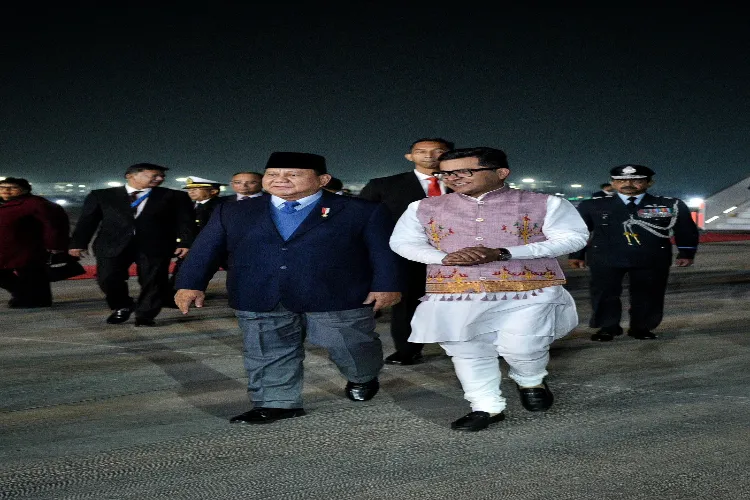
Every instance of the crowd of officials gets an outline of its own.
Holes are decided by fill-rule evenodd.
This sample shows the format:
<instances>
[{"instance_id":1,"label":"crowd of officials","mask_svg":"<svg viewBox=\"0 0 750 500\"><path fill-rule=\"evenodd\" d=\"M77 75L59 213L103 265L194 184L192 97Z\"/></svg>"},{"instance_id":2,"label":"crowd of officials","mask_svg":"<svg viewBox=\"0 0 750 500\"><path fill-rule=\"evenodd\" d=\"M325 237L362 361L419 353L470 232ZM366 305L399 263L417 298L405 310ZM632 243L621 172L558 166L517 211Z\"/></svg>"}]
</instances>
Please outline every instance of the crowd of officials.
<instances>
[{"instance_id":1,"label":"crowd of officials","mask_svg":"<svg viewBox=\"0 0 750 500\"><path fill-rule=\"evenodd\" d=\"M226 269L228 298L242 333L251 410L232 418L230 422L259 424L305 415L302 398L305 341L325 348L346 382L343 393L354 402L371 400L379 390L378 375L384 364L409 365L423 362L422 349L425 343L438 343L452 361L471 411L450 424L457 431L478 431L504 419L505 398L500 389L500 356L509 364L508 375L515 383L524 409L545 412L555 400L547 381L550 345L579 324L575 303L564 287L565 276L557 258L568 255L571 268L590 268L593 341L610 341L623 332L621 299L623 278L628 275L630 299L628 336L651 341L663 315L665 288L676 245L676 266L691 266L698 244L698 230L682 200L648 194L656 173L646 166L631 164L611 168L609 184L576 207L563 198L507 187L510 168L504 151L487 147L456 149L452 142L438 137L414 140L404 155L414 168L388 177L371 179L356 197L345 191L341 181L329 175L324 157L312 153L274 152L262 172L237 172L228 183L234 194L221 197L222 182L191 175L181 190L162 188L168 168L144 162L125 169L126 186L91 191L71 235L66 211L54 203L32 194L28 180L10 177L0 181L0 286L10 293L9 307L47 307L52 303L48 265L56 254L79 260L91 247L96 261L96 278L110 311L105 322L120 325L134 316L135 327L154 327L162 307L175 307L187 315L191 307L204 307L206 285L219 269ZM375 327L376 316L389 307L395 352L385 356ZM136 265L140 294L131 298L128 282L131 265Z\"/></svg>"}]
</instances>

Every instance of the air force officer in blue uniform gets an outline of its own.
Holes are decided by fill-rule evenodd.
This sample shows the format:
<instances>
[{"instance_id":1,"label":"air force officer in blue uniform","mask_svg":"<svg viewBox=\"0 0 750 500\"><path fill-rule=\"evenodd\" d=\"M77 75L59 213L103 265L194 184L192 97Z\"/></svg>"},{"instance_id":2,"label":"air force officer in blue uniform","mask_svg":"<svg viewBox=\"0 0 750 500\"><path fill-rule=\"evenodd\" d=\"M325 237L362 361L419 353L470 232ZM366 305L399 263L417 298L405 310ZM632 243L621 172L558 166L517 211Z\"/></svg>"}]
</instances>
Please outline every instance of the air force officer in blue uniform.
<instances>
[{"instance_id":1,"label":"air force officer in blue uniform","mask_svg":"<svg viewBox=\"0 0 750 500\"><path fill-rule=\"evenodd\" d=\"M666 288L671 265L686 267L692 265L699 241L699 232L685 203L679 199L653 195L646 192L653 184L654 171L645 166L626 164L611 169L611 183L616 191L615 195L584 200L578 205L578 209L591 234L588 247L569 255L571 268L590 268L590 286L592 310L590 326L601 329L590 337L594 341L609 341L624 332L620 324L622 313L621 295L623 279L627 273L629 280L630 306L630 326L628 335L640 340L656 339L656 335L652 332L662 321ZM677 247L677 258L673 259L672 236Z\"/></svg>"},{"instance_id":2,"label":"air force officer in blue uniform","mask_svg":"<svg viewBox=\"0 0 750 500\"><path fill-rule=\"evenodd\" d=\"M304 415L302 404L304 339L327 349L331 358L347 381L345 393L352 401L370 400L379 389L378 375L383 363L381 342L375 330L374 312L400 301L397 255L390 250L389 239L394 225L385 205L350 197L337 196L322 189L329 179L324 157L307 153L275 152L269 158L263 179L263 189L271 195L218 206L193 246L177 277L175 302L185 314L193 302L198 308L203 305L205 288L224 255L228 260L227 286L230 306L234 309L244 336L244 361L248 377L248 392L254 409L232 418L231 422L256 424Z\"/></svg>"}]
</instances>

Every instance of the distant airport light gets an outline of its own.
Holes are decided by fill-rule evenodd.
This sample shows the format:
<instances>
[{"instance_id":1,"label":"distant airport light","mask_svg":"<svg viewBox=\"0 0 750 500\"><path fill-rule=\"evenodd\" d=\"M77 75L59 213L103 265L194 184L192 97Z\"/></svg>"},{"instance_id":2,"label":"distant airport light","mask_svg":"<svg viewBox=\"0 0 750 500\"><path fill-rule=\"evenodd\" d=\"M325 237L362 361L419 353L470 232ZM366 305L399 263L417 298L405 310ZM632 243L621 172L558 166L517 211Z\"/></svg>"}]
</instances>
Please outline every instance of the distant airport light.
<instances>
[{"instance_id":1,"label":"distant airport light","mask_svg":"<svg viewBox=\"0 0 750 500\"><path fill-rule=\"evenodd\" d=\"M557 192L559 193L554 193L555 196L565 196L564 193L561 193Z\"/></svg>"},{"instance_id":2,"label":"distant airport light","mask_svg":"<svg viewBox=\"0 0 750 500\"><path fill-rule=\"evenodd\" d=\"M695 208L700 208L704 201L704 199L700 198L690 198L687 202L688 207Z\"/></svg>"},{"instance_id":3,"label":"distant airport light","mask_svg":"<svg viewBox=\"0 0 750 500\"><path fill-rule=\"evenodd\" d=\"M55 200L55 203L62 206L67 204L68 203L67 200L63 199L57 199L59 200Z\"/></svg>"},{"instance_id":4,"label":"distant airport light","mask_svg":"<svg viewBox=\"0 0 750 500\"><path fill-rule=\"evenodd\" d=\"M711 223L712 222L720 218L718 217L720 216L714 216L705 221L705 224Z\"/></svg>"},{"instance_id":5,"label":"distant airport light","mask_svg":"<svg viewBox=\"0 0 750 500\"><path fill-rule=\"evenodd\" d=\"M727 214L733 211L738 208L737 206L733 206L723 211L724 214Z\"/></svg>"},{"instance_id":6,"label":"distant airport light","mask_svg":"<svg viewBox=\"0 0 750 500\"><path fill-rule=\"evenodd\" d=\"M0 181L4 180L7 178L4 176L0 176Z\"/></svg>"},{"instance_id":7,"label":"distant airport light","mask_svg":"<svg viewBox=\"0 0 750 500\"><path fill-rule=\"evenodd\" d=\"M536 181L532 178L525 178L520 182L527 183L533 183Z\"/></svg>"},{"instance_id":8,"label":"distant airport light","mask_svg":"<svg viewBox=\"0 0 750 500\"><path fill-rule=\"evenodd\" d=\"M115 181L114 181L107 182L107 185L113 187L118 187L124 185L120 182Z\"/></svg>"},{"instance_id":9,"label":"distant airport light","mask_svg":"<svg viewBox=\"0 0 750 500\"><path fill-rule=\"evenodd\" d=\"M83 184L81 184L77 186L80 188L83 188L87 186Z\"/></svg>"},{"instance_id":10,"label":"distant airport light","mask_svg":"<svg viewBox=\"0 0 750 500\"><path fill-rule=\"evenodd\" d=\"M72 187L75 185L71 184L66 184L66 187Z\"/></svg>"},{"instance_id":11,"label":"distant airport light","mask_svg":"<svg viewBox=\"0 0 750 500\"><path fill-rule=\"evenodd\" d=\"M575 188L580 188L583 186L580 184L571 184L570 187Z\"/></svg>"}]
</instances>

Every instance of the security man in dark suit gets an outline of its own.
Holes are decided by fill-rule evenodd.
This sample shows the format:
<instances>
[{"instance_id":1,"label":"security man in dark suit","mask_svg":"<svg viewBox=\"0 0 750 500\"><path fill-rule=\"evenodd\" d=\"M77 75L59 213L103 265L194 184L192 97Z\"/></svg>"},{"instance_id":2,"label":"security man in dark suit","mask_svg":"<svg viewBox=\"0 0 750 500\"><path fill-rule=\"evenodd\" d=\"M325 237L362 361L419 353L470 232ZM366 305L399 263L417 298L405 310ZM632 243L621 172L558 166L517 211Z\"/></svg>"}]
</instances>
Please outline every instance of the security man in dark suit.
<instances>
[{"instance_id":1,"label":"security man in dark suit","mask_svg":"<svg viewBox=\"0 0 750 500\"><path fill-rule=\"evenodd\" d=\"M169 268L172 257L184 258L194 238L195 224L190 198L183 192L159 187L165 180L166 167L147 163L139 163L128 168L125 173L126 186L94 190L84 200L82 211L72 236L70 254L78 258L85 253L94 234L98 232L92 248L96 259L98 283L113 313L106 319L109 324L125 323L134 310L136 317L135 326L155 326L154 318L158 315L169 292ZM129 269L134 262L137 267L138 279L141 290L135 305L130 295L128 287Z\"/></svg>"},{"instance_id":2,"label":"security man in dark suit","mask_svg":"<svg viewBox=\"0 0 750 500\"><path fill-rule=\"evenodd\" d=\"M629 276L630 309L630 324L628 335L637 339L656 339L653 331L662 321L666 286L672 259L672 235L678 250L675 264L681 268L692 265L699 241L698 230L685 203L679 199L648 194L647 190L653 185L653 171L645 166L629 164L612 168L611 182L617 193L613 196L595 198L581 202L577 208L592 234L588 246L580 251L570 254L569 261L572 268L590 268L590 290L593 313L589 326L601 329L590 338L595 341L611 341L613 337L623 333L620 323L622 311L621 299L622 285L625 274Z\"/></svg>"},{"instance_id":3,"label":"security man in dark suit","mask_svg":"<svg viewBox=\"0 0 750 500\"><path fill-rule=\"evenodd\" d=\"M389 210L395 224L411 202L430 196L435 196L446 193L446 188L431 174L439 169L437 159L441 154L454 148L454 143L441 138L422 138L413 142L405 155L406 159L415 165L414 170L386 177L372 179L364 186L359 196L365 199L384 203ZM425 295L426 275L426 265L399 257L405 279L401 302L393 306L391 313L391 334L397 351L385 358L385 363L399 365L411 365L421 362L423 344L407 342L411 332L411 319L419 303L419 299Z\"/></svg>"},{"instance_id":4,"label":"security man in dark suit","mask_svg":"<svg viewBox=\"0 0 750 500\"><path fill-rule=\"evenodd\" d=\"M234 194L222 197L222 202L231 202L246 201L256 197L263 196L262 185L262 180L263 174L251 171L244 171L233 174L230 182L230 186L234 192Z\"/></svg>"}]
</instances>

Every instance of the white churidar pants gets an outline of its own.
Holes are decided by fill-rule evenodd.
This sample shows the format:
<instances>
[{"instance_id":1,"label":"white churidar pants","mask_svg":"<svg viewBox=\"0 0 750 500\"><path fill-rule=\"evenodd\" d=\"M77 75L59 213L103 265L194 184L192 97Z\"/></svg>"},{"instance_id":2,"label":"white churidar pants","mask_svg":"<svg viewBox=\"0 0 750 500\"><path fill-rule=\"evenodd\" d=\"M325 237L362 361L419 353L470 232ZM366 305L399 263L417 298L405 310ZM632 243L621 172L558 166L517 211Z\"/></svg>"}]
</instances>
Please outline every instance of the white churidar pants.
<instances>
[{"instance_id":1,"label":"white churidar pants","mask_svg":"<svg viewBox=\"0 0 750 500\"><path fill-rule=\"evenodd\" d=\"M510 336L487 333L466 341L444 342L439 344L451 358L458 378L464 391L464 397L470 404L473 411L484 411L490 413L499 413L505 409L506 402L500 390L501 372L498 355L502 356L510 367L508 374L519 386L526 387L540 384L548 373L546 369L549 358L549 347L554 338L545 336Z\"/></svg>"},{"instance_id":2,"label":"white churidar pants","mask_svg":"<svg viewBox=\"0 0 750 500\"><path fill-rule=\"evenodd\" d=\"M498 356L502 356L509 366L508 376L522 387L539 385L548 373L546 369L549 359L549 348L555 339L563 337L577 326L578 318L575 303L569 293L560 286L544 288L542 293L529 294L525 300L496 300L482 301L480 296L473 296L471 301L438 300L445 297L434 296L420 304L412 320L411 342L437 342L452 359L457 376L473 411L500 412L505 408L505 400L501 395L500 384L501 374Z\"/></svg>"}]
</instances>

